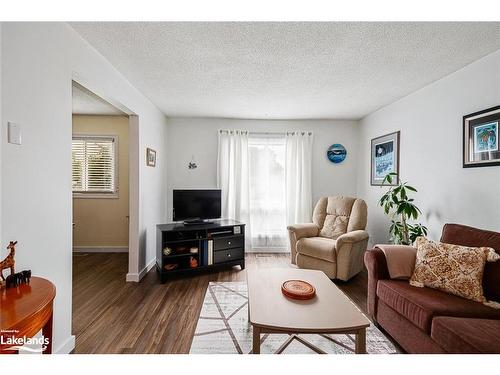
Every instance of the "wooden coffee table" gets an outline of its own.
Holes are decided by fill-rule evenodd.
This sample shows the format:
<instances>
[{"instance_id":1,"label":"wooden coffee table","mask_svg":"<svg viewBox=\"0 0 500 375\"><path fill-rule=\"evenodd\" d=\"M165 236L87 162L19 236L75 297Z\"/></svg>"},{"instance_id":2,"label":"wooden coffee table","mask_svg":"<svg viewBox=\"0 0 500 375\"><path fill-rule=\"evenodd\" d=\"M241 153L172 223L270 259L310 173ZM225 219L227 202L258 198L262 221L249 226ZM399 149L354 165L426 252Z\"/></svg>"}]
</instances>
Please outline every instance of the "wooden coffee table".
<instances>
[{"instance_id":1,"label":"wooden coffee table","mask_svg":"<svg viewBox=\"0 0 500 375\"><path fill-rule=\"evenodd\" d=\"M359 354L366 353L366 328L370 326L370 322L363 314L325 274L321 271L298 269L276 269L247 270L248 297L249 305L249 320L253 328L253 354L259 354L261 341L260 335L266 333L290 334L291 338L282 346L286 346L292 339L296 339L317 352L322 353L319 349L296 335L300 333L331 334L355 334L355 353ZM316 288L316 295L313 299L304 301L290 299L284 296L281 291L281 286L283 282L291 279L300 279L308 282Z\"/></svg>"}]
</instances>

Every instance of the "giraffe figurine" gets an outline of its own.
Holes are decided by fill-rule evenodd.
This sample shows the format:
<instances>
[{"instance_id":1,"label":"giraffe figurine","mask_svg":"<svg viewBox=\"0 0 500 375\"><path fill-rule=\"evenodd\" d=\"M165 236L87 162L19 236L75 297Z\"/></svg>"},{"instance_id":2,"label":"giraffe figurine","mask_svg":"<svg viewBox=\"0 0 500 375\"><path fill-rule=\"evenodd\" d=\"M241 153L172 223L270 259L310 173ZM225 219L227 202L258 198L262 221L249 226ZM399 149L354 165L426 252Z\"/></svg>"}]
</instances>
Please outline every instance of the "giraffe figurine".
<instances>
[{"instance_id":1,"label":"giraffe figurine","mask_svg":"<svg viewBox=\"0 0 500 375\"><path fill-rule=\"evenodd\" d=\"M14 268L15 262L14 258L15 254L15 246L17 243L17 241L10 241L9 245L7 247L10 251L6 258L4 260L0 262L0 277L2 281L6 281L3 275L3 270L6 269L10 268L11 274L12 276L15 272Z\"/></svg>"}]
</instances>

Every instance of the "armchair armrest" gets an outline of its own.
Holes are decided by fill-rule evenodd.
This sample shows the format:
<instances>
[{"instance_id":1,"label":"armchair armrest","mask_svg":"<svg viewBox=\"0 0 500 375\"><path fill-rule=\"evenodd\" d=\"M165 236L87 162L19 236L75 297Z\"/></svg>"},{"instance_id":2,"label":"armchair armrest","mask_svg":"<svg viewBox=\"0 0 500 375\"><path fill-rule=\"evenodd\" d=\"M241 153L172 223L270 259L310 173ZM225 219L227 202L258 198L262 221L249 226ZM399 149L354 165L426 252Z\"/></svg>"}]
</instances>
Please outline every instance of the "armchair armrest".
<instances>
[{"instance_id":1,"label":"armchair armrest","mask_svg":"<svg viewBox=\"0 0 500 375\"><path fill-rule=\"evenodd\" d=\"M363 270L363 255L366 250L369 236L367 232L363 230L356 230L340 235L336 240L335 249L336 253L337 273L336 278L346 281Z\"/></svg>"},{"instance_id":2,"label":"armchair armrest","mask_svg":"<svg viewBox=\"0 0 500 375\"><path fill-rule=\"evenodd\" d=\"M301 238L308 237L314 237L318 235L319 233L319 228L316 224L312 223L305 223L301 224L297 224L291 225L287 227L288 231L294 234L297 241Z\"/></svg>"},{"instance_id":3,"label":"armchair armrest","mask_svg":"<svg viewBox=\"0 0 500 375\"><path fill-rule=\"evenodd\" d=\"M363 241L368 239L369 236L367 232L363 230L355 230L357 231L353 231L340 235L337 239L336 245L337 253L341 247L345 244L351 244Z\"/></svg>"},{"instance_id":4,"label":"armchair armrest","mask_svg":"<svg viewBox=\"0 0 500 375\"><path fill-rule=\"evenodd\" d=\"M373 249L365 251L364 262L368 272L367 301L367 308L369 316L375 321L376 319L377 297L377 285L379 280L390 279L385 256L383 251L379 249Z\"/></svg>"},{"instance_id":5,"label":"armchair armrest","mask_svg":"<svg viewBox=\"0 0 500 375\"><path fill-rule=\"evenodd\" d=\"M312 223L305 223L303 224L299 224L291 225L287 227L289 235L290 244L291 262L292 264L296 264L297 248L296 250L297 241L302 238L309 237L316 237L319 233L319 228L316 224Z\"/></svg>"}]
</instances>

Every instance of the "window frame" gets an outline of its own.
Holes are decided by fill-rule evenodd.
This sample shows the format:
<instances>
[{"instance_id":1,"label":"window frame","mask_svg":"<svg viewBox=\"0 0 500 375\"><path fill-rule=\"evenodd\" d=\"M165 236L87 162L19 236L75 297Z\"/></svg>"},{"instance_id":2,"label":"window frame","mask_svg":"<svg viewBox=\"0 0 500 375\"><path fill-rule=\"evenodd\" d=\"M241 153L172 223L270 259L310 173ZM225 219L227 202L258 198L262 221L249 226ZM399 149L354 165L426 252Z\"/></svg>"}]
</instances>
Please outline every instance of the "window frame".
<instances>
[{"instance_id":1,"label":"window frame","mask_svg":"<svg viewBox=\"0 0 500 375\"><path fill-rule=\"evenodd\" d=\"M74 192L72 186L72 195L74 199L119 199L119 155L118 151L119 145L119 139L118 135L114 135L79 133L74 133L72 136L72 140L112 140L114 145L113 147L114 165L114 191L110 192L106 191L80 191Z\"/></svg>"}]
</instances>

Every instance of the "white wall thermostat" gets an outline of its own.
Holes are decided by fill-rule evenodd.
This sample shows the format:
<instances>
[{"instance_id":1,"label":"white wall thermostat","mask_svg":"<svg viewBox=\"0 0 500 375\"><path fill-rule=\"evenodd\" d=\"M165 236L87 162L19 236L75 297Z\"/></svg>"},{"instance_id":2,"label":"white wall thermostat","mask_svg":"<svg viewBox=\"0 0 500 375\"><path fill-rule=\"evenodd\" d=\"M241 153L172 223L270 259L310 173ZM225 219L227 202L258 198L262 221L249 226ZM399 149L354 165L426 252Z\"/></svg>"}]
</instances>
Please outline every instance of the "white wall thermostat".
<instances>
[{"instance_id":1,"label":"white wall thermostat","mask_svg":"<svg viewBox=\"0 0 500 375\"><path fill-rule=\"evenodd\" d=\"M20 145L21 143L21 128L20 124L12 123L13 122L8 122L8 143Z\"/></svg>"}]
</instances>

